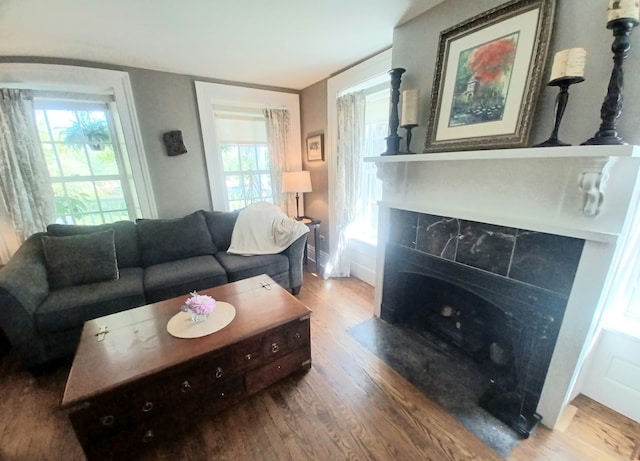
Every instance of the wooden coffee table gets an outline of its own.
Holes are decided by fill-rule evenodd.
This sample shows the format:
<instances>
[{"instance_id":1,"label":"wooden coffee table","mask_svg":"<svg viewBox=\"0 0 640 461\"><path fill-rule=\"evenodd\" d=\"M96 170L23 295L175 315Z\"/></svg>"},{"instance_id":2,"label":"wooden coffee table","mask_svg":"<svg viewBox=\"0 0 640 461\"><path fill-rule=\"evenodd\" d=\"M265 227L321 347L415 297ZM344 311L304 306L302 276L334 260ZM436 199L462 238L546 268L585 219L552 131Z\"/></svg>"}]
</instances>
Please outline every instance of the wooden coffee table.
<instances>
[{"instance_id":1,"label":"wooden coffee table","mask_svg":"<svg viewBox=\"0 0 640 461\"><path fill-rule=\"evenodd\" d=\"M62 401L78 438L88 459L126 459L138 450L172 436L177 424L192 423L196 414L211 415L283 378L296 371L311 368L310 339L310 310L266 275L262 275L198 292L232 304L236 309L236 317L227 327L210 335L192 339L181 339L171 336L166 329L167 321L178 312L188 295L163 301L92 320L85 323Z\"/></svg>"}]
</instances>

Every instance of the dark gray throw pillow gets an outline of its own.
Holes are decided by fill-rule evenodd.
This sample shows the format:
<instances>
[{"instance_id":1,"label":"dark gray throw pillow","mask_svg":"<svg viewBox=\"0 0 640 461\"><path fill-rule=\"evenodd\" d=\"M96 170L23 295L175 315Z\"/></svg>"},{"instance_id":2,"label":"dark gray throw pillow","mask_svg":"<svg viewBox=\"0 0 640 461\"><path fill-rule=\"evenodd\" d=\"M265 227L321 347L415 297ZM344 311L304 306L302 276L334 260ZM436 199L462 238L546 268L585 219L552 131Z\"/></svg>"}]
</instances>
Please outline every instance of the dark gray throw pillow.
<instances>
[{"instance_id":1,"label":"dark gray throw pillow","mask_svg":"<svg viewBox=\"0 0 640 461\"><path fill-rule=\"evenodd\" d=\"M117 264L114 240L114 230L103 231L82 235L56 237L42 236L42 240L49 283L52 289L118 279L119 273Z\"/></svg>"},{"instance_id":2,"label":"dark gray throw pillow","mask_svg":"<svg viewBox=\"0 0 640 461\"><path fill-rule=\"evenodd\" d=\"M196 212L182 218L172 219L143 219L137 220L138 234L142 263L144 267L166 262L198 256L215 254L217 250L210 235L202 212Z\"/></svg>"},{"instance_id":3,"label":"dark gray throw pillow","mask_svg":"<svg viewBox=\"0 0 640 461\"><path fill-rule=\"evenodd\" d=\"M205 217L208 228L214 243L218 251L225 251L229 248L233 231L238 215L239 211L230 212L213 211L209 212L203 212Z\"/></svg>"},{"instance_id":4,"label":"dark gray throw pillow","mask_svg":"<svg viewBox=\"0 0 640 461\"><path fill-rule=\"evenodd\" d=\"M114 231L114 239L116 250L116 255L119 269L131 267L140 267L140 262L137 230L136 225L133 221L119 221L111 223L95 225L51 224L47 226L47 234L50 236L66 236L93 233L111 229Z\"/></svg>"}]
</instances>

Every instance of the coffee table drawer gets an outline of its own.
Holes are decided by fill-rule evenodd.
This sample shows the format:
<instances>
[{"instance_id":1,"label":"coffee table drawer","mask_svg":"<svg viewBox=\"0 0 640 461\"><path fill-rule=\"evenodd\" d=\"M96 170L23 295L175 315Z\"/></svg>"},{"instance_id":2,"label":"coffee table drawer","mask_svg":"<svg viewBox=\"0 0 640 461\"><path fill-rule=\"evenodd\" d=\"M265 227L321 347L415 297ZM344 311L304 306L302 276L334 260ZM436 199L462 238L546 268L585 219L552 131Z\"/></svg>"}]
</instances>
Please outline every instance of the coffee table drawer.
<instances>
[{"instance_id":1,"label":"coffee table drawer","mask_svg":"<svg viewBox=\"0 0 640 461\"><path fill-rule=\"evenodd\" d=\"M245 386L248 394L254 393L270 385L296 371L300 369L309 369L311 365L310 345L307 345L284 356L275 361L257 369L248 372L245 376Z\"/></svg>"}]
</instances>

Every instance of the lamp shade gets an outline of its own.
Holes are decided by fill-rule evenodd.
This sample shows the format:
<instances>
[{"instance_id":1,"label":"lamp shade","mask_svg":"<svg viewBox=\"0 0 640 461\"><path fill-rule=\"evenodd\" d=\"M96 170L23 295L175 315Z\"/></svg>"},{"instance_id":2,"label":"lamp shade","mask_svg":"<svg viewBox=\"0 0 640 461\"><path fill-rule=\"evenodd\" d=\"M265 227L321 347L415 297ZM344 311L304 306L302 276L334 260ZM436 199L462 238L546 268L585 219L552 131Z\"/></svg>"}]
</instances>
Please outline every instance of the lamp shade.
<instances>
[{"instance_id":1,"label":"lamp shade","mask_svg":"<svg viewBox=\"0 0 640 461\"><path fill-rule=\"evenodd\" d=\"M309 171L297 171L293 172L283 172L283 192L299 192L297 193L311 192L312 190L310 175Z\"/></svg>"}]
</instances>

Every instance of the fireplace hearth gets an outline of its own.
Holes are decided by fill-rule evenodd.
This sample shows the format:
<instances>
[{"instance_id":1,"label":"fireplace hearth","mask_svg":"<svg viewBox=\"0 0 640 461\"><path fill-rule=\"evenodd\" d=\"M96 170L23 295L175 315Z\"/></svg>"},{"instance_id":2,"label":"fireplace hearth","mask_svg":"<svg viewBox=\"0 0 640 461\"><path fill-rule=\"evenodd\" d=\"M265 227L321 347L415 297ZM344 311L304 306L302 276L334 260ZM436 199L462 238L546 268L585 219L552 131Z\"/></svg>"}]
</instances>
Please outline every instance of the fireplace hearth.
<instances>
[{"instance_id":1,"label":"fireplace hearth","mask_svg":"<svg viewBox=\"0 0 640 461\"><path fill-rule=\"evenodd\" d=\"M523 437L527 437L540 418L536 411L584 241L577 239L399 210L391 210L389 241L386 248L381 318L390 323L399 323L418 332L423 331L433 334L457 348L483 369L477 385L481 391L479 405L512 427Z\"/></svg>"}]
</instances>

